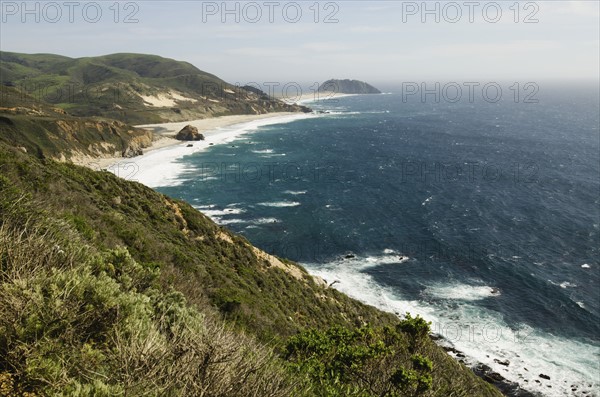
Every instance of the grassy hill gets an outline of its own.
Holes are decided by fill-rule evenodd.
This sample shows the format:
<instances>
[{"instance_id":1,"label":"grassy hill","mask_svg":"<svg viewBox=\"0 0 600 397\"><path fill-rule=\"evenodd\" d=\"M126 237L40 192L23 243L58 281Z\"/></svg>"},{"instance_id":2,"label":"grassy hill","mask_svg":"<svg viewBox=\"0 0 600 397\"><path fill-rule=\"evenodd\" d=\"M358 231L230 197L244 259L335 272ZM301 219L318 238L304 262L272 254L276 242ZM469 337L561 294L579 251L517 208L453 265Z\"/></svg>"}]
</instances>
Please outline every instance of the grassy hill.
<instances>
[{"instance_id":1,"label":"grassy hill","mask_svg":"<svg viewBox=\"0 0 600 397\"><path fill-rule=\"evenodd\" d=\"M40 101L13 88L0 85L0 141L25 152L34 154L39 157L46 157L63 160L68 160L76 156L86 156L90 158L95 158L105 156L119 156L130 157L141 153L142 149L148 147L152 144L153 136L152 132L127 125L122 122L101 117L88 117L84 118L71 116L62 109Z\"/></svg>"},{"instance_id":2,"label":"grassy hill","mask_svg":"<svg viewBox=\"0 0 600 397\"><path fill-rule=\"evenodd\" d=\"M22 54L2 51L0 55L0 84L13 87L30 98L52 104L75 116L101 116L132 124L139 124L178 121L233 114L258 114L280 111L309 111L305 107L287 104L273 98L266 98L251 91L231 85L215 76L200 70L191 64L153 55L133 54L116 54L75 59L51 54Z\"/></svg>"},{"instance_id":3,"label":"grassy hill","mask_svg":"<svg viewBox=\"0 0 600 397\"><path fill-rule=\"evenodd\" d=\"M499 392L449 356L427 337L427 326L422 319L401 319L360 303L332 289L294 263L268 255L250 245L246 239L218 226L187 204L107 173L35 157L0 142L0 395L63 395L92 396L127 395L186 396L190 395L237 396L499 396Z\"/></svg>"}]
</instances>

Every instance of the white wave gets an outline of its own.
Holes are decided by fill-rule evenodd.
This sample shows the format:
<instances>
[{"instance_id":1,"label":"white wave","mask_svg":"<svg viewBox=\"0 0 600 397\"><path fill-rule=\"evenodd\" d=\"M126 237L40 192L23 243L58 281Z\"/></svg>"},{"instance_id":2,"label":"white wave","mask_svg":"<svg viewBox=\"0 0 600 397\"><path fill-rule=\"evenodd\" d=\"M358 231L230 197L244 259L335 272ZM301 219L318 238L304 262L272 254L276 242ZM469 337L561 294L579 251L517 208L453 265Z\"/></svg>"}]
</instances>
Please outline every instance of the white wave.
<instances>
[{"instance_id":1,"label":"white wave","mask_svg":"<svg viewBox=\"0 0 600 397\"><path fill-rule=\"evenodd\" d=\"M216 217L212 220L214 221L218 224L220 225L237 224L249 223L249 221L247 220L234 218L232 219L223 219L220 217Z\"/></svg>"},{"instance_id":2,"label":"white wave","mask_svg":"<svg viewBox=\"0 0 600 397\"><path fill-rule=\"evenodd\" d=\"M301 205L301 203L297 202L283 201L279 201L281 202L266 202L258 203L257 205L269 207L276 207L280 208L285 207L293 207Z\"/></svg>"},{"instance_id":3,"label":"white wave","mask_svg":"<svg viewBox=\"0 0 600 397\"><path fill-rule=\"evenodd\" d=\"M365 303L396 314L410 313L421 316L432 323L432 331L444 337L443 343L454 347L466 355L468 364L483 363L499 373L509 381L518 383L524 389L551 397L572 395L571 385L576 385L579 393L586 392L590 395L598 395L598 357L600 348L585 342L564 338L533 329L527 325L509 326L501 314L478 306L475 299L455 300L450 311L447 302L430 302L410 300L403 296L401 291L379 285L370 275L362 272L375 264L365 258L355 258L350 260L338 260L324 264L304 264L310 273L323 278L329 283L337 280L333 287L344 293ZM479 297L491 294L491 286L468 286L468 290L458 294L464 297ZM499 364L494 359L510 361L509 367ZM443 288L437 290L438 295L451 293ZM551 376L549 381L538 377L541 373Z\"/></svg>"},{"instance_id":4,"label":"white wave","mask_svg":"<svg viewBox=\"0 0 600 397\"><path fill-rule=\"evenodd\" d=\"M308 192L306 191L297 191L287 190L282 193L286 194L295 195L300 195L305 194Z\"/></svg>"},{"instance_id":5,"label":"white wave","mask_svg":"<svg viewBox=\"0 0 600 397\"><path fill-rule=\"evenodd\" d=\"M409 260L408 256L398 255L392 255L386 254L388 255L376 256L367 256L364 260L368 263L373 264L376 266L387 264L403 263Z\"/></svg>"},{"instance_id":6,"label":"white wave","mask_svg":"<svg viewBox=\"0 0 600 397\"><path fill-rule=\"evenodd\" d=\"M399 254L395 251L390 249L385 249L383 255L357 256L353 254L340 255L340 259L337 263L341 266L349 266L355 269L360 270L377 267L382 265L397 264L403 263L411 259L407 256Z\"/></svg>"},{"instance_id":7,"label":"white wave","mask_svg":"<svg viewBox=\"0 0 600 397\"><path fill-rule=\"evenodd\" d=\"M500 291L496 288L488 286L474 286L466 284L453 283L451 284L439 284L427 287L423 292L424 295L438 299L470 301L475 301L491 297L495 297L500 295Z\"/></svg>"},{"instance_id":8,"label":"white wave","mask_svg":"<svg viewBox=\"0 0 600 397\"><path fill-rule=\"evenodd\" d=\"M193 207L199 210L211 209L216 207L216 205L212 204L208 204L210 205L194 205ZM198 201L198 199L194 199L193 201Z\"/></svg>"},{"instance_id":9,"label":"white wave","mask_svg":"<svg viewBox=\"0 0 600 397\"><path fill-rule=\"evenodd\" d=\"M266 154L259 157L264 158L281 157L286 156L286 154L285 153L281 153L279 154Z\"/></svg>"},{"instance_id":10,"label":"white wave","mask_svg":"<svg viewBox=\"0 0 600 397\"><path fill-rule=\"evenodd\" d=\"M220 217L214 217L214 221L220 225L237 224L250 224L245 228L256 228L256 225L260 225L276 223L280 223L282 221L278 219L270 217L268 218L244 219L235 218L231 219L223 219Z\"/></svg>"},{"instance_id":11,"label":"white wave","mask_svg":"<svg viewBox=\"0 0 600 397\"><path fill-rule=\"evenodd\" d=\"M328 113L324 113L323 115L325 116L332 115L357 115L362 114L362 112L354 111L328 111Z\"/></svg>"},{"instance_id":12,"label":"white wave","mask_svg":"<svg viewBox=\"0 0 600 397\"><path fill-rule=\"evenodd\" d=\"M560 283L560 287L564 289L569 288L573 288L577 287L577 285L569 282L567 281L563 281L565 282Z\"/></svg>"},{"instance_id":13,"label":"white wave","mask_svg":"<svg viewBox=\"0 0 600 397\"><path fill-rule=\"evenodd\" d=\"M279 219L275 218L260 218L252 220L250 222L256 225L265 224L275 223L279 223L281 222Z\"/></svg>"},{"instance_id":14,"label":"white wave","mask_svg":"<svg viewBox=\"0 0 600 397\"><path fill-rule=\"evenodd\" d=\"M581 268L587 269L591 268L591 266L587 264L583 264L582 266L581 264Z\"/></svg>"},{"instance_id":15,"label":"white wave","mask_svg":"<svg viewBox=\"0 0 600 397\"><path fill-rule=\"evenodd\" d=\"M269 154L274 152L273 149L264 149L262 150L252 150L252 153L261 154Z\"/></svg>"},{"instance_id":16,"label":"white wave","mask_svg":"<svg viewBox=\"0 0 600 397\"><path fill-rule=\"evenodd\" d=\"M193 148L187 148L188 142L150 151L146 154L128 160L126 164L133 164L136 172L132 175L127 174L127 179L138 181L150 187L171 186L177 186L185 182L182 177L185 171L195 171L180 160L185 156L204 151L212 145L229 143L240 138L243 134L252 133L264 126L287 123L302 119L313 118L318 115L310 114L296 114L273 117L239 124L204 132L207 140L194 142ZM201 128L202 120L192 121L146 125L138 127L153 129L161 128L161 130L175 133L188 124L193 126L197 122ZM107 170L124 177L122 172L114 171L115 164Z\"/></svg>"},{"instance_id":17,"label":"white wave","mask_svg":"<svg viewBox=\"0 0 600 397\"><path fill-rule=\"evenodd\" d=\"M216 217L227 215L233 215L245 213L246 211L242 209L237 208L215 209L204 209L196 208L198 209L203 213L211 218Z\"/></svg>"}]
</instances>

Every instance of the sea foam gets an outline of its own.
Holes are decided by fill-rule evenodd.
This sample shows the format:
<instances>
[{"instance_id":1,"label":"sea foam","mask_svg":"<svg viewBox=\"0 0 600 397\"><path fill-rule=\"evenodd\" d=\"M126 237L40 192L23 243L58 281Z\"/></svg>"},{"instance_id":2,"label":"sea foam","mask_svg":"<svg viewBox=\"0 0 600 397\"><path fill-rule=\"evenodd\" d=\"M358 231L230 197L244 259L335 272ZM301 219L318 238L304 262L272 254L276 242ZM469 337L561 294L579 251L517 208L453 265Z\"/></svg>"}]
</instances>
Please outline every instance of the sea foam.
<instances>
[{"instance_id":1,"label":"sea foam","mask_svg":"<svg viewBox=\"0 0 600 397\"><path fill-rule=\"evenodd\" d=\"M578 393L586 392L594 396L598 389L597 377L599 348L584 341L572 340L534 329L525 324L517 325L506 323L501 314L478 306L477 301L498 296L501 292L494 293L491 286L460 284L455 282L435 284L425 288L423 294L435 298L432 302L411 300L403 296L402 292L379 284L364 270L392 263L399 256L394 250L386 249L383 255L359 256L349 259L340 259L324 264L304 264L311 274L321 277L329 283L336 282L333 287L354 298L383 310L401 315L407 312L421 316L432 323L431 327L433 332L443 337L441 344L451 346L466 355L468 365L485 364L508 380L517 383L526 390L552 397L572 395L572 385L577 388ZM540 373L550 376L550 380L540 379ZM508 366L501 365L495 360L511 362Z\"/></svg>"}]
</instances>

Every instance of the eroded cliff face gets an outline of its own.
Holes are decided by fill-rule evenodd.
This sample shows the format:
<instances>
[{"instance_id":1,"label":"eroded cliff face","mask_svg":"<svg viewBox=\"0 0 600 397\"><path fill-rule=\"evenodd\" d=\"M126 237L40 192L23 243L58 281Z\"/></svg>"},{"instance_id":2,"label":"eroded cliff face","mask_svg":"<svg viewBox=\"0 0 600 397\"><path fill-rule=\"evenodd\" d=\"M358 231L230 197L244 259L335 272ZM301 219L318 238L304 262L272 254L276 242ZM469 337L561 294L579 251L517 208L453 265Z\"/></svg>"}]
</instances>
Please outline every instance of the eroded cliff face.
<instances>
[{"instance_id":1,"label":"eroded cliff face","mask_svg":"<svg viewBox=\"0 0 600 397\"><path fill-rule=\"evenodd\" d=\"M52 158L61 161L75 161L82 157L91 158L114 157L132 157L143 154L143 149L150 147L154 137L152 132L144 129L133 127L116 120L88 119L82 119L66 116L60 117L53 117L46 112L33 109L20 108L16 111L0 111L0 140L19 148L21 151L34 154L38 157Z\"/></svg>"}]
</instances>

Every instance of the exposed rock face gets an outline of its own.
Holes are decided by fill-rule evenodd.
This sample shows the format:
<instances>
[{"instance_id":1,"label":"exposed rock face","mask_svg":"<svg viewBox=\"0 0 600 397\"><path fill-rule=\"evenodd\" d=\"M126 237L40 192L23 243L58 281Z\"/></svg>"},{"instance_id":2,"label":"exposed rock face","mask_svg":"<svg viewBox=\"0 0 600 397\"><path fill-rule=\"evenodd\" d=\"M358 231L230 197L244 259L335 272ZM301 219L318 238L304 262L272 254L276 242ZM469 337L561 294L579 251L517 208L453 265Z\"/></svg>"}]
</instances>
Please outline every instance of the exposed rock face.
<instances>
[{"instance_id":1,"label":"exposed rock face","mask_svg":"<svg viewBox=\"0 0 600 397\"><path fill-rule=\"evenodd\" d=\"M203 134L199 133L197 128L193 126L189 125L187 125L176 135L176 139L184 141L195 141L204 140L205 138Z\"/></svg>"},{"instance_id":2,"label":"exposed rock face","mask_svg":"<svg viewBox=\"0 0 600 397\"><path fill-rule=\"evenodd\" d=\"M319 92L328 92L348 94L381 94L381 91L374 87L362 81L345 79L346 80L330 79L323 83L318 89Z\"/></svg>"}]
</instances>

